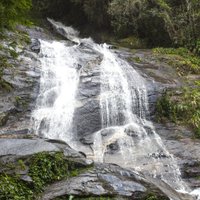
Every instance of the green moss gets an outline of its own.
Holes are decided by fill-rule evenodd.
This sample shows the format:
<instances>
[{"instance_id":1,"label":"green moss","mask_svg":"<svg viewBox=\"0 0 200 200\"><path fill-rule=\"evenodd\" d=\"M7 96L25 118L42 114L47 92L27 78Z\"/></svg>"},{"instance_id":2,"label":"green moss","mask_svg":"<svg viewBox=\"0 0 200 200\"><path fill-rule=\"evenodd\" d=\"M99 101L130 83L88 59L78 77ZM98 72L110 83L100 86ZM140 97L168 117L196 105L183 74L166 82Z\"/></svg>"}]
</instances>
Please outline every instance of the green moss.
<instances>
[{"instance_id":1,"label":"green moss","mask_svg":"<svg viewBox=\"0 0 200 200\"><path fill-rule=\"evenodd\" d=\"M168 119L174 122L176 121L176 117L175 113L176 113L174 108L174 104L171 103L171 98L170 100L171 93L167 92L162 96L161 96L157 102L156 107L156 115L157 119L159 122L163 122L167 119Z\"/></svg>"},{"instance_id":2,"label":"green moss","mask_svg":"<svg viewBox=\"0 0 200 200\"><path fill-rule=\"evenodd\" d=\"M0 76L0 87L1 89L6 91L9 92L13 89L13 86L2 78Z\"/></svg>"},{"instance_id":3,"label":"green moss","mask_svg":"<svg viewBox=\"0 0 200 200\"><path fill-rule=\"evenodd\" d=\"M21 170L25 170L26 168L26 166L23 160L18 160L18 164Z\"/></svg>"},{"instance_id":4,"label":"green moss","mask_svg":"<svg viewBox=\"0 0 200 200\"><path fill-rule=\"evenodd\" d=\"M66 158L62 152L51 152L53 153L46 152L42 152L29 157L20 158L19 160L4 164L5 163L0 163L1 172L0 175L0 199L5 200L29 200L36 199L43 190L47 185L60 180L70 178L68 177L76 176L91 168L93 166L86 167L79 163L77 163ZM28 174L34 182L27 183L20 179L20 171L24 171L24 170L28 169Z\"/></svg>"},{"instance_id":5,"label":"green moss","mask_svg":"<svg viewBox=\"0 0 200 200\"><path fill-rule=\"evenodd\" d=\"M0 127L5 125L7 123L9 116L9 114L7 113L0 113Z\"/></svg>"},{"instance_id":6,"label":"green moss","mask_svg":"<svg viewBox=\"0 0 200 200\"><path fill-rule=\"evenodd\" d=\"M19 107L27 108L28 107L28 103L26 99L23 99L23 98L19 96L15 96L15 105Z\"/></svg>"},{"instance_id":7,"label":"green moss","mask_svg":"<svg viewBox=\"0 0 200 200\"><path fill-rule=\"evenodd\" d=\"M158 199L155 195L151 195L146 198L144 199L147 200L160 200L162 199Z\"/></svg>"},{"instance_id":8,"label":"green moss","mask_svg":"<svg viewBox=\"0 0 200 200\"><path fill-rule=\"evenodd\" d=\"M32 178L34 183L34 189L38 192L42 191L44 185L52 182L60 180L68 176L68 164L69 163L65 162L63 154L61 153L50 154L46 153L40 153L33 156L30 161L30 167L29 174Z\"/></svg>"},{"instance_id":9,"label":"green moss","mask_svg":"<svg viewBox=\"0 0 200 200\"><path fill-rule=\"evenodd\" d=\"M10 176L5 174L1 174L0 177L0 199L3 200L29 200L33 199L33 191L22 181L16 176Z\"/></svg>"},{"instance_id":10,"label":"green moss","mask_svg":"<svg viewBox=\"0 0 200 200\"><path fill-rule=\"evenodd\" d=\"M39 192L42 191L43 187L47 184L57 181L61 180L61 179L70 177L75 176L76 176L82 172L87 168L85 167L80 165L78 166L75 162L67 160L66 159L63 153L60 152L51 154L47 153L43 152L45 153L40 153L33 156L30 161L30 168L29 173L30 177L32 177L34 184L34 189Z\"/></svg>"},{"instance_id":11,"label":"green moss","mask_svg":"<svg viewBox=\"0 0 200 200\"><path fill-rule=\"evenodd\" d=\"M11 88L10 84L6 82L3 78L3 73L5 68L8 68L12 66L8 61L9 49L0 45L0 88L3 89L8 90L8 92Z\"/></svg>"}]
</instances>

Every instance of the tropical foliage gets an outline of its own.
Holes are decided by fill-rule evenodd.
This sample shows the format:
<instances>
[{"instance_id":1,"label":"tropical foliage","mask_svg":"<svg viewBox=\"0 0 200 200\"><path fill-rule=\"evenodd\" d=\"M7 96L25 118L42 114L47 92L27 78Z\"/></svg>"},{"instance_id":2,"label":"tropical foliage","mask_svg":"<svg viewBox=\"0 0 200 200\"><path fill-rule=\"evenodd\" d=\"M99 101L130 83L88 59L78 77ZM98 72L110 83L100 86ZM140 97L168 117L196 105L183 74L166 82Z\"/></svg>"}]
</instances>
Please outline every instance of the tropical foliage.
<instances>
[{"instance_id":1,"label":"tropical foliage","mask_svg":"<svg viewBox=\"0 0 200 200\"><path fill-rule=\"evenodd\" d=\"M27 24L28 22L27 18L27 14L31 7L32 3L32 1L30 0L1 0L0 3L0 27L1 29L6 28L11 28L18 23L20 23Z\"/></svg>"},{"instance_id":2,"label":"tropical foliage","mask_svg":"<svg viewBox=\"0 0 200 200\"><path fill-rule=\"evenodd\" d=\"M186 46L195 51L200 51L199 45L200 31L200 2L196 0L124 0L50 0L52 1L45 0L33 0L35 11L40 10L42 15L56 18L62 20L66 23L79 26L80 27L87 27L90 31L94 29L108 30L119 37L126 37L134 35L142 39L145 39L149 46L182 46Z\"/></svg>"},{"instance_id":3,"label":"tropical foliage","mask_svg":"<svg viewBox=\"0 0 200 200\"><path fill-rule=\"evenodd\" d=\"M160 121L169 120L170 120L176 123L181 124L187 125L193 129L197 137L200 137L200 83L198 80L195 87L186 87L182 89L179 93L173 92L166 92L160 99L157 104L157 116Z\"/></svg>"}]
</instances>

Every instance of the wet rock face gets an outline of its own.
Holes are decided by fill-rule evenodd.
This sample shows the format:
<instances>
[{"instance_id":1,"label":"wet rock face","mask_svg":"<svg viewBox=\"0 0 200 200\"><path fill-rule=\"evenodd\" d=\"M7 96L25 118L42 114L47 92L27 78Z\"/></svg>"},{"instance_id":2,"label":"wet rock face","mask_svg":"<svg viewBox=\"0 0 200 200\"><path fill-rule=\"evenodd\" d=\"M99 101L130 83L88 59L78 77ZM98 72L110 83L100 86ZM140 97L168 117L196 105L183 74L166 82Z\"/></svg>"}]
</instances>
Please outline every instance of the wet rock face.
<instances>
[{"instance_id":1,"label":"wet rock face","mask_svg":"<svg viewBox=\"0 0 200 200\"><path fill-rule=\"evenodd\" d=\"M97 131L101 129L101 122L100 103L99 99L100 91L100 67L99 67L101 60L102 59L98 57L91 61L84 66L80 69L80 79L77 94L77 107L74 114L74 125L73 129L75 133L76 132L78 137L80 141L87 144L92 142L92 134Z\"/></svg>"},{"instance_id":2,"label":"wet rock face","mask_svg":"<svg viewBox=\"0 0 200 200\"><path fill-rule=\"evenodd\" d=\"M33 110L37 96L37 92L39 87L39 82L40 76L39 65L36 54L30 50L28 46L23 48L20 55L13 68L9 68L4 71L3 79L13 88L9 91L0 91L0 111L1 115L0 130L0 135L8 132L18 131L21 129L29 129L29 124L31 112Z\"/></svg>"},{"instance_id":3,"label":"wet rock face","mask_svg":"<svg viewBox=\"0 0 200 200\"><path fill-rule=\"evenodd\" d=\"M38 53L40 52L41 45L39 40L37 39L32 39L32 43L30 47L30 48L33 52Z\"/></svg>"},{"instance_id":4,"label":"wet rock face","mask_svg":"<svg viewBox=\"0 0 200 200\"><path fill-rule=\"evenodd\" d=\"M175 124L167 124L165 125L155 124L156 131L161 137L163 142L170 153L173 154L177 162L184 180L192 189L195 189L200 187L200 178L199 180L200 174L200 143L198 139L195 140L190 138L193 136L193 133L187 129L183 127L174 125Z\"/></svg>"},{"instance_id":5,"label":"wet rock face","mask_svg":"<svg viewBox=\"0 0 200 200\"><path fill-rule=\"evenodd\" d=\"M113 154L120 150L120 147L117 141L113 143L111 143L111 144L107 146L106 152L109 154Z\"/></svg>"},{"instance_id":6,"label":"wet rock face","mask_svg":"<svg viewBox=\"0 0 200 200\"><path fill-rule=\"evenodd\" d=\"M93 133L101 129L101 115L100 110L99 101L95 100L88 100L83 106L79 108L75 111L75 118L74 116L76 127L75 125L75 129L79 138L82 139L87 136L92 136Z\"/></svg>"},{"instance_id":7,"label":"wet rock face","mask_svg":"<svg viewBox=\"0 0 200 200\"><path fill-rule=\"evenodd\" d=\"M81 176L72 178L72 179L54 184L46 189L42 198L43 200L52 199L59 196L63 196L69 194L81 196L113 196L113 195L121 197L138 197L139 200L145 197L148 189L143 185L141 180L137 180L137 176L134 177L134 173L130 174L122 169L118 167L105 165L97 165L94 169L87 173L82 174ZM116 171L115 175L112 171ZM127 175L132 176L133 177L128 177ZM120 175L121 172L124 176Z\"/></svg>"},{"instance_id":8,"label":"wet rock face","mask_svg":"<svg viewBox=\"0 0 200 200\"><path fill-rule=\"evenodd\" d=\"M41 198L42 200L53 199L57 197L64 196L70 194L74 196L88 197L97 196L104 196L115 197L118 199L124 198L135 199L145 199L148 195L150 191L154 191L154 195L166 200L168 199L162 192L157 189L150 183L140 176L131 171L125 170L117 166L104 164L96 164L93 169L76 177L53 184L46 188Z\"/></svg>"},{"instance_id":9,"label":"wet rock face","mask_svg":"<svg viewBox=\"0 0 200 200\"><path fill-rule=\"evenodd\" d=\"M35 107L36 101L38 94L40 83L40 64L38 60L38 54L40 51L40 39L51 39L51 40L55 39L55 36L49 32L49 34L41 28L37 27L29 28L21 26L16 27L20 30L28 33L31 39L31 43L26 45L20 49L20 55L14 64L14 67L5 69L4 72L3 79L13 88L9 91L0 91L0 135L12 133L13 134L24 134L25 129L27 134L30 127L31 112Z\"/></svg>"},{"instance_id":10,"label":"wet rock face","mask_svg":"<svg viewBox=\"0 0 200 200\"><path fill-rule=\"evenodd\" d=\"M83 167L85 168L83 172L56 182L48 185L44 190L39 199L48 200L63 196L71 195L80 197L89 197L104 196L115 197L118 199L124 198L135 199L146 199L150 192L159 198L166 200L169 200L164 193L153 184L148 181L141 175L133 171L127 170L115 165L109 164L96 164L93 166L91 161L87 159L81 154L75 151L62 141L54 140L45 140L36 138L34 139L0 139L0 144L2 148L0 150L0 162L4 167L0 169L5 173L9 173L9 176L18 175L20 181L22 180L28 183L32 183L33 179L29 173L31 163L30 160L33 156L45 150L46 155L48 151L51 155L56 152L64 152L65 160L67 162L71 162L76 163L77 171ZM16 169L12 168L12 171L9 167L11 162L13 166L19 166L19 160L25 164L23 170L16 167Z\"/></svg>"},{"instance_id":11,"label":"wet rock face","mask_svg":"<svg viewBox=\"0 0 200 200\"><path fill-rule=\"evenodd\" d=\"M0 146L4 147L0 149L0 156L13 155L21 156L32 155L32 154L44 151L59 151L59 150L56 146L44 141L45 140L35 139L36 140L32 139L0 139Z\"/></svg>"}]
</instances>

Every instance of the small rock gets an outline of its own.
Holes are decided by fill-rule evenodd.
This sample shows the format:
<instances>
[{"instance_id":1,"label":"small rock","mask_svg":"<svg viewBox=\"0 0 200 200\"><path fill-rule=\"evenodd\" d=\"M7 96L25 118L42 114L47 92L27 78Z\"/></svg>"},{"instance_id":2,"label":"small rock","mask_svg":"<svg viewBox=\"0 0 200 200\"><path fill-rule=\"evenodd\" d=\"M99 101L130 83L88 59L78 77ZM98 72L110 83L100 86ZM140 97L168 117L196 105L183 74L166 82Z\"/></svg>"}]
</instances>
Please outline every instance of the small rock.
<instances>
[{"instance_id":1,"label":"small rock","mask_svg":"<svg viewBox=\"0 0 200 200\"><path fill-rule=\"evenodd\" d=\"M22 180L29 183L33 182L32 178L30 176L26 175L23 175L19 178Z\"/></svg>"},{"instance_id":2,"label":"small rock","mask_svg":"<svg viewBox=\"0 0 200 200\"><path fill-rule=\"evenodd\" d=\"M39 53L40 52L41 44L39 40L37 39L32 39L32 43L30 47L30 49L36 53Z\"/></svg>"}]
</instances>

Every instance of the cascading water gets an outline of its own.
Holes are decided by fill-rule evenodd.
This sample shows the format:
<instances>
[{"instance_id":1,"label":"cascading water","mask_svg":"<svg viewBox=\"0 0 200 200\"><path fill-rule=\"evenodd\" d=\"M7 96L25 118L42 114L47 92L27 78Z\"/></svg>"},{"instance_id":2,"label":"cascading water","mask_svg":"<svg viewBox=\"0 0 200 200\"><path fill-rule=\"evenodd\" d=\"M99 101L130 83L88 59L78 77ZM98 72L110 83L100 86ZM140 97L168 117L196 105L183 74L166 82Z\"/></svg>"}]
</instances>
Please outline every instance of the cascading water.
<instances>
[{"instance_id":1,"label":"cascading water","mask_svg":"<svg viewBox=\"0 0 200 200\"><path fill-rule=\"evenodd\" d=\"M65 27L60 23L49 20L60 33L76 44L68 45L64 42L53 42L41 41L41 51L40 55L41 67L41 75L40 92L37 101L37 105L33 115L33 120L34 124L33 129L36 133L48 138L59 139L66 141L71 146L75 148L76 138L72 130L73 118L74 112L76 108L76 95L78 88L80 66L90 58L92 51L101 56L102 60L100 64L101 74L100 109L101 108L102 129L94 134L93 153L93 160L101 162L114 163L142 172L145 176L150 176L156 179L162 180L173 188L177 190L187 191L188 189L185 183L181 180L180 171L173 157L165 148L160 137L155 132L153 125L148 119L148 103L146 83L142 76L125 61L121 59L106 45L100 45L96 44L90 39L81 39L77 37L78 33L71 28Z\"/></svg>"},{"instance_id":2,"label":"cascading water","mask_svg":"<svg viewBox=\"0 0 200 200\"><path fill-rule=\"evenodd\" d=\"M101 63L101 90L100 101L102 117L102 130L97 133L96 134L94 142L95 161L113 162L125 167L133 168L146 174L163 180L177 190L186 190L186 186L181 179L179 169L174 159L165 148L159 136L155 132L152 123L146 120L146 116L148 112L147 90L145 84L145 80L126 62L122 60L115 54L110 51L105 45L99 47L99 51L103 54L104 57ZM109 154L109 145L115 145L116 151ZM106 129L108 133L104 133Z\"/></svg>"},{"instance_id":3,"label":"cascading water","mask_svg":"<svg viewBox=\"0 0 200 200\"><path fill-rule=\"evenodd\" d=\"M78 64L78 57L76 57L76 47L71 47L67 46L62 42L53 42L41 41L41 54L40 52L41 69L40 92L37 101L37 109L33 112L34 128L36 133L45 137L53 139L63 139L68 142L72 142L73 138L71 127L75 105L75 99L76 91L79 79L77 70Z\"/></svg>"}]
</instances>

